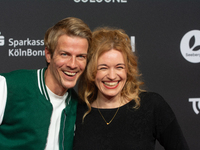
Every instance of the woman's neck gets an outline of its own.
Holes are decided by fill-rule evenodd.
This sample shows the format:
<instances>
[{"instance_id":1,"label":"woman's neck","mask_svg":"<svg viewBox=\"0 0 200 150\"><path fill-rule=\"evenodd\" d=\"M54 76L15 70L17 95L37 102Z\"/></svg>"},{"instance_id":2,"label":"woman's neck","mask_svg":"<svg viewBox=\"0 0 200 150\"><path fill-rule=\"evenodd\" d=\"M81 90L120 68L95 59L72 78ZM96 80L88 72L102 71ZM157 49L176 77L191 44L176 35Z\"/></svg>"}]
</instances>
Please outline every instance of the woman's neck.
<instances>
[{"instance_id":1,"label":"woman's neck","mask_svg":"<svg viewBox=\"0 0 200 150\"><path fill-rule=\"evenodd\" d=\"M99 108L116 108L120 107L122 103L122 99L121 95L119 96L112 97L108 97L103 95L98 94L97 97L97 98L91 105L92 107Z\"/></svg>"}]
</instances>

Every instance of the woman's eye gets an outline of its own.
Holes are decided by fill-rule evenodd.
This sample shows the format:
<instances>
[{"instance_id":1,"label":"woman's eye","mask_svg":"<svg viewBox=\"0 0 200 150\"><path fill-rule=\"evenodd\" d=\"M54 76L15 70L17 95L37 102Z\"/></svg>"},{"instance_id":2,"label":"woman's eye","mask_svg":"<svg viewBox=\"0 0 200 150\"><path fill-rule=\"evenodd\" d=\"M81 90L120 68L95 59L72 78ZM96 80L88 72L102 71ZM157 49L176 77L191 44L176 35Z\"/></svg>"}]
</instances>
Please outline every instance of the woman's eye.
<instances>
[{"instance_id":1,"label":"woman's eye","mask_svg":"<svg viewBox=\"0 0 200 150\"><path fill-rule=\"evenodd\" d=\"M124 69L124 67L120 66L116 68L120 69Z\"/></svg>"},{"instance_id":2,"label":"woman's eye","mask_svg":"<svg viewBox=\"0 0 200 150\"><path fill-rule=\"evenodd\" d=\"M108 68L103 67L102 68L98 68L98 70L106 70Z\"/></svg>"}]
</instances>

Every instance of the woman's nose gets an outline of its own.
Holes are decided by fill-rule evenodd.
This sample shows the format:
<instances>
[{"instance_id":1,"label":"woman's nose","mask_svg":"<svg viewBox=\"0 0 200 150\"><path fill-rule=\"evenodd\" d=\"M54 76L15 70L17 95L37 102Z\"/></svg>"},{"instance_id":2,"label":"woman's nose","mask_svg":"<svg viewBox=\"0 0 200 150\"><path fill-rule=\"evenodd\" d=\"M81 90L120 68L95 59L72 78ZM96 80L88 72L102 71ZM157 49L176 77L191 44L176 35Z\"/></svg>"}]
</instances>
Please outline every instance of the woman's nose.
<instances>
[{"instance_id":1,"label":"woman's nose","mask_svg":"<svg viewBox=\"0 0 200 150\"><path fill-rule=\"evenodd\" d=\"M113 69L109 69L108 76L108 78L114 80L116 77L116 73L115 69L111 68Z\"/></svg>"}]
</instances>

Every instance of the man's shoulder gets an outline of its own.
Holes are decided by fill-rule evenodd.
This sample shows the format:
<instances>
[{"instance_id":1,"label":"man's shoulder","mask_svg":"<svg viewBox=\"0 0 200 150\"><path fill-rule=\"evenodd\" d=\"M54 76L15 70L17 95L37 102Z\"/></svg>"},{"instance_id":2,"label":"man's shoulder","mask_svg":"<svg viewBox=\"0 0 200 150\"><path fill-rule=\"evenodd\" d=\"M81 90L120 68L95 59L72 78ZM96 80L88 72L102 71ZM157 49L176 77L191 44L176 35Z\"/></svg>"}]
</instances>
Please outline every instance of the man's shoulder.
<instances>
[{"instance_id":1,"label":"man's shoulder","mask_svg":"<svg viewBox=\"0 0 200 150\"><path fill-rule=\"evenodd\" d=\"M20 84L31 84L33 82L37 82L38 79L37 78L38 74L37 76L37 72L36 68L35 70L27 70L23 69L21 70L16 70L11 72L5 73L0 74L0 76L6 80L6 83L10 85L11 83L11 85L14 84L18 85L18 84L22 85Z\"/></svg>"},{"instance_id":2,"label":"man's shoulder","mask_svg":"<svg viewBox=\"0 0 200 150\"><path fill-rule=\"evenodd\" d=\"M23 69L19 70L15 70L10 72L5 73L1 73L0 76L8 77L12 77L13 76L14 77L26 75L36 73L37 72L36 68L35 70L30 70Z\"/></svg>"},{"instance_id":3,"label":"man's shoulder","mask_svg":"<svg viewBox=\"0 0 200 150\"><path fill-rule=\"evenodd\" d=\"M67 91L69 92L69 96L70 96L72 100L78 101L79 99L79 97L76 91L72 88L71 88Z\"/></svg>"}]
</instances>

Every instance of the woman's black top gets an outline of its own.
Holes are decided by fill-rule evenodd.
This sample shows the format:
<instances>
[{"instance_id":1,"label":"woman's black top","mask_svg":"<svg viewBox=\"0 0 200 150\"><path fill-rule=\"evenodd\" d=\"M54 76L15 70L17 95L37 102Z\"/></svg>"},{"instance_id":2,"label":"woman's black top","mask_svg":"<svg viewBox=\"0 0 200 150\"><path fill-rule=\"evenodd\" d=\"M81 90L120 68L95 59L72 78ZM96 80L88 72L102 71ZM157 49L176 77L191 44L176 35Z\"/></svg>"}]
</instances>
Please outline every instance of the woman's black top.
<instances>
[{"instance_id":1,"label":"woman's black top","mask_svg":"<svg viewBox=\"0 0 200 150\"><path fill-rule=\"evenodd\" d=\"M144 92L140 94L141 102L139 109L134 109L135 102L132 101L120 107L117 114L111 123L107 125L100 114L97 108L92 108L92 111L88 114L84 120L84 123L82 123L82 119L83 115L88 109L85 104L79 104L77 111L77 117L75 133L74 142L74 150L154 150L156 140L167 150L189 150L186 142L176 118L173 112L169 106L161 96L155 93L148 92ZM117 108L113 109L99 109L108 123L111 120L115 113Z\"/></svg>"}]
</instances>

